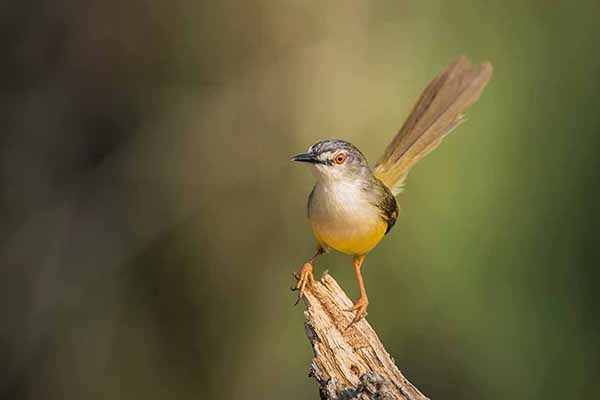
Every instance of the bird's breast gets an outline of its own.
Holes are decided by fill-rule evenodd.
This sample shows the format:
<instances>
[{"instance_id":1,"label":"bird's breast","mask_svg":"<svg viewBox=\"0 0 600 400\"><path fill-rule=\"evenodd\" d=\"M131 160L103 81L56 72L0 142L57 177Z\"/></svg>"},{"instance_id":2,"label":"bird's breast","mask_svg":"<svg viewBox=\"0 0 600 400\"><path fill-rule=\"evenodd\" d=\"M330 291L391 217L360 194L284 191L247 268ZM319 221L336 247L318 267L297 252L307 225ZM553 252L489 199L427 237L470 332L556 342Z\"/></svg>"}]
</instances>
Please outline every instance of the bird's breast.
<instances>
[{"instance_id":1,"label":"bird's breast","mask_svg":"<svg viewBox=\"0 0 600 400\"><path fill-rule=\"evenodd\" d=\"M313 232L318 242L325 248L331 248L347 254L356 255L362 255L368 253L383 237L387 228L387 222L381 217L381 213L376 204L376 199L372 199L373 193L354 183L317 183L309 199L308 210L309 218Z\"/></svg>"}]
</instances>

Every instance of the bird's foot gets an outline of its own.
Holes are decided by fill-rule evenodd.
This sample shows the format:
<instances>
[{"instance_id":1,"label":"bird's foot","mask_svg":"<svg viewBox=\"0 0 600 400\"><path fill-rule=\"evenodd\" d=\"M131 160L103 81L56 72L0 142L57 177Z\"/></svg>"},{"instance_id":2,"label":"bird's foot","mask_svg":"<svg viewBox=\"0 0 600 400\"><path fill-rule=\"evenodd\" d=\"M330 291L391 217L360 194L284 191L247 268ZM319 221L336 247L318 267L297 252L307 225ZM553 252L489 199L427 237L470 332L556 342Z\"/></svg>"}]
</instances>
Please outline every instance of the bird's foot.
<instances>
[{"instance_id":1,"label":"bird's foot","mask_svg":"<svg viewBox=\"0 0 600 400\"><path fill-rule=\"evenodd\" d=\"M352 312L356 312L355 316L352 321L348 327L361 320L366 317L367 313L367 309L369 302L366 296L357 300L351 308L345 311Z\"/></svg>"},{"instance_id":2,"label":"bird's foot","mask_svg":"<svg viewBox=\"0 0 600 400\"><path fill-rule=\"evenodd\" d=\"M297 305L304 294L305 288L306 290L307 285L313 285L314 281L313 268L312 263L308 262L303 265L303 266L299 271L294 273L294 277L298 280L297 285L291 290L298 290L298 296L297 300L294 305Z\"/></svg>"}]
</instances>

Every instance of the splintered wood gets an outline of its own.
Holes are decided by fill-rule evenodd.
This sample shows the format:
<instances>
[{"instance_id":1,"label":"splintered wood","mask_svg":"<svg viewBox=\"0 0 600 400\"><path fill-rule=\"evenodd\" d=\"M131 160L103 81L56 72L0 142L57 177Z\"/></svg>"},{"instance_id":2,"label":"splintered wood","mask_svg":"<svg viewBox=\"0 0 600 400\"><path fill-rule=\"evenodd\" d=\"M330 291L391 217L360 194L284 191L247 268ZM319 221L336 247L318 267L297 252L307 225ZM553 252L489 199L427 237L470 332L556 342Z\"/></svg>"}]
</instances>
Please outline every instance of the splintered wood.
<instances>
[{"instance_id":1,"label":"splintered wood","mask_svg":"<svg viewBox=\"0 0 600 400\"><path fill-rule=\"evenodd\" d=\"M311 365L310 375L318 381L321 399L332 400L370 399L409 400L429 400L405 378L399 370L370 325L365 319L351 325L353 313L344 311L352 307L352 302L333 278L326 274L305 292L303 299L307 307L305 313L305 331L313 347L314 355Z\"/></svg>"}]
</instances>

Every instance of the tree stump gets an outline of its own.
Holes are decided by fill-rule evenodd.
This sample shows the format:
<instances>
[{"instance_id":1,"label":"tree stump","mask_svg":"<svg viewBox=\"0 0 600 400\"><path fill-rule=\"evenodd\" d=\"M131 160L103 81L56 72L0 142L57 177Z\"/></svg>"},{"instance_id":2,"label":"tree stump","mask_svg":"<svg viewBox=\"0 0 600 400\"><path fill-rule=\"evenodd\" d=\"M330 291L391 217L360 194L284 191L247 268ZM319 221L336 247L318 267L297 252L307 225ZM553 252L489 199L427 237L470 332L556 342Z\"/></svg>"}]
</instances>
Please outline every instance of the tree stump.
<instances>
[{"instance_id":1,"label":"tree stump","mask_svg":"<svg viewBox=\"0 0 600 400\"><path fill-rule=\"evenodd\" d=\"M305 291L303 298L307 308L305 312L305 330L313 348L314 356L311 363L310 376L317 380L321 399L328 400L376 400L429 400L403 376L386 350L373 329L365 319L351 325L353 313L347 311L353 304L338 284L329 274L325 273L321 279Z\"/></svg>"}]
</instances>

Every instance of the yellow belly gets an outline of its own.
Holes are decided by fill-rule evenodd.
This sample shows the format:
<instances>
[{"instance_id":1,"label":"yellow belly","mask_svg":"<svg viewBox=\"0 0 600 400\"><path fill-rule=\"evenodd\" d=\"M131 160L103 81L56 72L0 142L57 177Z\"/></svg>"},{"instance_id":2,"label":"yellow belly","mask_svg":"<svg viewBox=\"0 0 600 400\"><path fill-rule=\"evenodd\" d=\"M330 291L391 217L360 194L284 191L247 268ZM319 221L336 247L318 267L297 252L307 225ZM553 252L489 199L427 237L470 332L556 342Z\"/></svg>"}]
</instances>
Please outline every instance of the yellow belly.
<instances>
[{"instance_id":1,"label":"yellow belly","mask_svg":"<svg viewBox=\"0 0 600 400\"><path fill-rule=\"evenodd\" d=\"M387 224L382 218L371 224L357 224L357 226L341 229L325 224L318 224L314 222L311 223L314 235L318 242L325 248L332 248L343 253L351 255L362 255L366 254L376 246L381 240L385 234L387 228Z\"/></svg>"}]
</instances>

